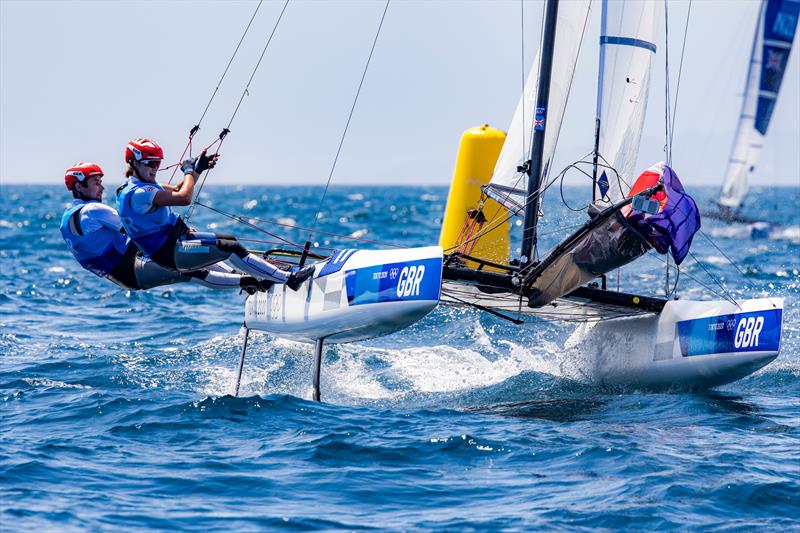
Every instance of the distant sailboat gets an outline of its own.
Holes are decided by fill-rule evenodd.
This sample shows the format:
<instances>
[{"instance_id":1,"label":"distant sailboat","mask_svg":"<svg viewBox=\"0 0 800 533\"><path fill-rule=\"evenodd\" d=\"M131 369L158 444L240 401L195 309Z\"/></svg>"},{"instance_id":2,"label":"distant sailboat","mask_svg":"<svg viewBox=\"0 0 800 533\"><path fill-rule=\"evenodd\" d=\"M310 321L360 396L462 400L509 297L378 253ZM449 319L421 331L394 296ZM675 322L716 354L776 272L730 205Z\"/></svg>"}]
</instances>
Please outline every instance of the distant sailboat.
<instances>
[{"instance_id":1,"label":"distant sailboat","mask_svg":"<svg viewBox=\"0 0 800 533\"><path fill-rule=\"evenodd\" d=\"M754 223L758 221L742 216L741 211L767 132L788 62L800 12L800 0L762 0L752 48L742 107L734 142L718 202L719 212L708 215L729 222Z\"/></svg>"}]
</instances>

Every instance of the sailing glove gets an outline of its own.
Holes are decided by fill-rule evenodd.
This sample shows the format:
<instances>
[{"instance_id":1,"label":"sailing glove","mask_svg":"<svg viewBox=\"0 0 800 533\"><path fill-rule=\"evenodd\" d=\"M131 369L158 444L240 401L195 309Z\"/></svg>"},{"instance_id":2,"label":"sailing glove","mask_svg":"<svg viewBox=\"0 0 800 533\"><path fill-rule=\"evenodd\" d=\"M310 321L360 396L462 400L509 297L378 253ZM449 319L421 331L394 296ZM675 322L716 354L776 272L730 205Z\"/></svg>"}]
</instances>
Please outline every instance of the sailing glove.
<instances>
[{"instance_id":1,"label":"sailing glove","mask_svg":"<svg viewBox=\"0 0 800 533\"><path fill-rule=\"evenodd\" d=\"M208 157L206 150L204 150L197 159L194 169L198 174L201 174L207 170L215 167L219 154L214 154Z\"/></svg>"},{"instance_id":2,"label":"sailing glove","mask_svg":"<svg viewBox=\"0 0 800 533\"><path fill-rule=\"evenodd\" d=\"M181 165L181 170L185 176L185 174L191 174L195 172L194 169L198 159L197 157L184 160Z\"/></svg>"},{"instance_id":3,"label":"sailing glove","mask_svg":"<svg viewBox=\"0 0 800 533\"><path fill-rule=\"evenodd\" d=\"M208 156L205 150L197 157L188 159L182 162L181 169L184 174L193 173L198 175L215 166L219 155L215 154Z\"/></svg>"}]
</instances>

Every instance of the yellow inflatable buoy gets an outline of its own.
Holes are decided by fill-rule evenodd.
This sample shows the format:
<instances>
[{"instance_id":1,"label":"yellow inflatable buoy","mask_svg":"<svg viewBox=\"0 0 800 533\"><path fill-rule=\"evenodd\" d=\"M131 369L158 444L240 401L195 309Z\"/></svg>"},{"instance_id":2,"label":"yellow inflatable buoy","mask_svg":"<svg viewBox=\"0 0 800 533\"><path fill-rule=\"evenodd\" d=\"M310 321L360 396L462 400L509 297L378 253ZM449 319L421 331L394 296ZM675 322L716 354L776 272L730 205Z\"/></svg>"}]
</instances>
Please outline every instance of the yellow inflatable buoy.
<instances>
[{"instance_id":1,"label":"yellow inflatable buoy","mask_svg":"<svg viewBox=\"0 0 800 533\"><path fill-rule=\"evenodd\" d=\"M502 264L508 264L510 253L510 241L509 237L510 225L508 210L497 202L482 195L481 186L489 183L498 157L506 136L503 132L486 124L466 130L462 135L441 229L439 245L443 247L446 253L456 251L475 257ZM476 268L477 264L469 260L468 266ZM487 266L486 270L497 270Z\"/></svg>"}]
</instances>

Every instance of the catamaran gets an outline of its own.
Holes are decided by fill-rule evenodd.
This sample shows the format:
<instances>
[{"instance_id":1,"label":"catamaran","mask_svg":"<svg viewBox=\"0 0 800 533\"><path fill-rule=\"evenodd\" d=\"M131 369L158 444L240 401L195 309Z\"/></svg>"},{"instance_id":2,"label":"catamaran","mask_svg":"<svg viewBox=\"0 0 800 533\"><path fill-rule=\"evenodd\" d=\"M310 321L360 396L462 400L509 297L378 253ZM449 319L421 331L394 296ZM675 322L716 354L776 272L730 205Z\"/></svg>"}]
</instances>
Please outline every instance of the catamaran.
<instances>
[{"instance_id":1,"label":"catamaran","mask_svg":"<svg viewBox=\"0 0 800 533\"><path fill-rule=\"evenodd\" d=\"M312 254L308 243L302 252L273 251L270 260L299 257L300 266L316 259L314 275L295 293L280 285L248 297L245 304L244 339L236 387L238 393L250 329L316 345L312 397L318 401L324 344L361 341L398 331L421 319L439 305L469 306L521 325L546 328L548 321L576 322L576 329L565 345L565 354L582 353L587 371L576 377L600 384L670 387L711 387L734 381L763 367L778 356L781 339L783 299L778 297L746 300L686 301L608 290L605 275L655 250L681 264L700 225L699 211L669 163L657 163L637 176L635 169L654 59L659 21L657 2L602 2L599 74L592 160L578 162L589 166L593 189L585 223L546 254L538 254L537 226L543 193L554 181L551 165L591 7L590 0L546 0L542 44L528 78L507 135L487 126L471 129L463 135L438 246L387 250L341 249L326 257ZM513 217L524 220L521 253L511 258L508 231ZM762 20L771 20L770 7L763 8ZM775 99L759 101L759 109Z\"/></svg>"}]
</instances>

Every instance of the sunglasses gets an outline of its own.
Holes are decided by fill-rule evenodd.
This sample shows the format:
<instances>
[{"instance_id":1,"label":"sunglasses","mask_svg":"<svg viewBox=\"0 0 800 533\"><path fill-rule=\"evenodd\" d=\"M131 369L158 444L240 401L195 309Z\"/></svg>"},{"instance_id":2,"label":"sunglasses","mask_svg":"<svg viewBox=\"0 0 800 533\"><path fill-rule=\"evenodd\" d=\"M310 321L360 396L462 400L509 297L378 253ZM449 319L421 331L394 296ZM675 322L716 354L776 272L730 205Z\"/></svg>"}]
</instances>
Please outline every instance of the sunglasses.
<instances>
[{"instance_id":1,"label":"sunglasses","mask_svg":"<svg viewBox=\"0 0 800 533\"><path fill-rule=\"evenodd\" d=\"M161 165L161 160L140 160L139 163L148 167L153 168L157 168Z\"/></svg>"}]
</instances>

